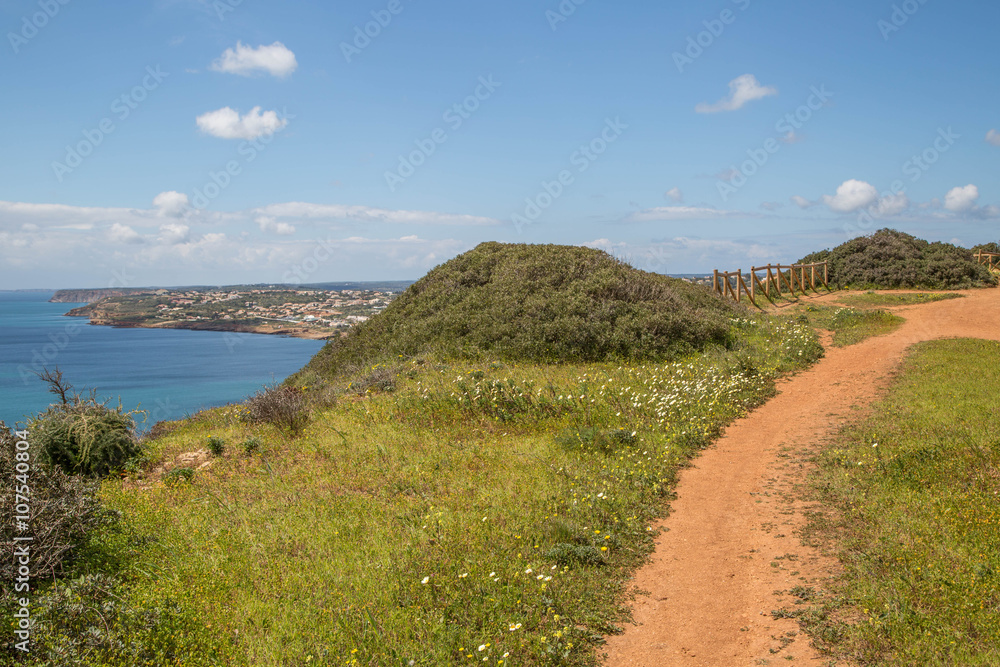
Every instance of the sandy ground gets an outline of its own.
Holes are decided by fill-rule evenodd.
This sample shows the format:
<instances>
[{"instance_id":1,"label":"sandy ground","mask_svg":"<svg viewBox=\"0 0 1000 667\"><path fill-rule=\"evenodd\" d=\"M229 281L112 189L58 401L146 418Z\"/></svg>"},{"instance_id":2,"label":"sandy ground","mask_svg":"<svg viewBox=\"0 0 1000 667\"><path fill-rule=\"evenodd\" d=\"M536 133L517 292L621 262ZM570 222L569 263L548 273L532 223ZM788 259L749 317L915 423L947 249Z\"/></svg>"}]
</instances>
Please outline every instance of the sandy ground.
<instances>
[{"instance_id":1,"label":"sandy ground","mask_svg":"<svg viewBox=\"0 0 1000 667\"><path fill-rule=\"evenodd\" d=\"M898 331L842 349L827 347L826 356L811 369L779 382L779 395L727 429L726 434L681 474L676 497L651 561L636 574L635 587L652 594L638 596L634 605L636 625L627 626L624 634L607 638L607 666L727 666L795 664L828 665L831 659L819 655L793 619L772 619L771 610L794 606L788 590L797 585L816 585L836 573L836 561L803 543L795 533L805 524L803 512L809 508L794 491L809 470L802 455L829 438L844 421L879 397L910 345L930 339L962 337L1000 340L1000 289L968 291L966 298L891 309L908 320ZM838 293L815 298L820 304L837 300Z\"/></svg>"}]
</instances>

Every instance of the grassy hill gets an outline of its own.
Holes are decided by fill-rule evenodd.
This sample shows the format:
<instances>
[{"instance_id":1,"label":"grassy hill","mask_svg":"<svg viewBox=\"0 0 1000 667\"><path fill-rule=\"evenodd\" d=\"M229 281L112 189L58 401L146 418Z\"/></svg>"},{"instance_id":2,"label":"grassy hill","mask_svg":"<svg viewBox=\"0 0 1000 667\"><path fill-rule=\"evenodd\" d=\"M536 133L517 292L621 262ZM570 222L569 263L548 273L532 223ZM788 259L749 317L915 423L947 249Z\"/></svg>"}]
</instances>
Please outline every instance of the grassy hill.
<instances>
[{"instance_id":1,"label":"grassy hill","mask_svg":"<svg viewBox=\"0 0 1000 667\"><path fill-rule=\"evenodd\" d=\"M869 236L855 238L835 248L813 253L802 259L800 263L829 261L831 287L839 288L884 289L912 288L919 289L963 289L996 285L996 280L985 267L977 263L970 250L942 242L931 243L896 230L882 229Z\"/></svg>"},{"instance_id":2,"label":"grassy hill","mask_svg":"<svg viewBox=\"0 0 1000 667\"><path fill-rule=\"evenodd\" d=\"M573 246L506 244L486 242L427 273L378 317L354 329L349 336L326 346L299 375L299 381L312 382L317 377L330 378L403 357L434 354L441 358L468 359L488 358L540 362L664 359L703 348L709 343L727 343L732 317L743 312L742 307L718 297L705 288L660 275L637 270L599 250Z\"/></svg>"}]
</instances>

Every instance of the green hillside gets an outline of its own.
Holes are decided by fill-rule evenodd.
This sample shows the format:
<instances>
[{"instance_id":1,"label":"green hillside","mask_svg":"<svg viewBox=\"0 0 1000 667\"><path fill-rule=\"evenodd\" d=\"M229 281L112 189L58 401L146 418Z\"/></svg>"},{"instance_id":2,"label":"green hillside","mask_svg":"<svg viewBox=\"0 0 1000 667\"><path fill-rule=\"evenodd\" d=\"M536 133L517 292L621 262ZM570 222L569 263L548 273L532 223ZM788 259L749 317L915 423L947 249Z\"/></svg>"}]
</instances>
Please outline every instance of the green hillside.
<instances>
[{"instance_id":1,"label":"green hillside","mask_svg":"<svg viewBox=\"0 0 1000 667\"><path fill-rule=\"evenodd\" d=\"M996 285L996 280L985 267L977 263L970 250L946 243L938 242L931 243L896 230L882 229L869 236L854 238L835 248L813 253L802 259L800 263L829 261L830 285L835 288L890 289L910 288L919 289L963 289Z\"/></svg>"},{"instance_id":2,"label":"green hillside","mask_svg":"<svg viewBox=\"0 0 1000 667\"><path fill-rule=\"evenodd\" d=\"M488 242L436 268L412 286L381 315L354 329L349 336L326 346L299 375L299 380L334 377L390 360L426 354L458 359L488 358L542 362L664 359L703 348L709 343L727 343L732 317L744 309L715 295L703 287L632 268L601 251L574 246L506 244Z\"/></svg>"}]
</instances>

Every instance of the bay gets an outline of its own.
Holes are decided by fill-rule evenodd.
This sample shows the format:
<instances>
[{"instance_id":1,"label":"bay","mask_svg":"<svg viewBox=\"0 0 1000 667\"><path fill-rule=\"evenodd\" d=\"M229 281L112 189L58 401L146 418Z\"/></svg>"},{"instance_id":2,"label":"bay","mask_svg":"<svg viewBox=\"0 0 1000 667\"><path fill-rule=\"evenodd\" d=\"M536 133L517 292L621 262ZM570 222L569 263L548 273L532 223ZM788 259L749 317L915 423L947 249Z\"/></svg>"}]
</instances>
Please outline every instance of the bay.
<instances>
[{"instance_id":1,"label":"bay","mask_svg":"<svg viewBox=\"0 0 1000 667\"><path fill-rule=\"evenodd\" d=\"M65 318L64 313L82 304L48 303L52 292L0 292L0 418L10 426L24 422L26 417L45 410L55 398L31 371L58 367L77 392L96 388L98 397L111 399L109 405L118 405L119 398L125 410L142 409L148 413L139 430L149 429L157 421L178 419L204 409L244 400L268 383L280 382L303 366L322 347L324 342L269 335L160 329L122 329L89 325L86 318Z\"/></svg>"}]
</instances>

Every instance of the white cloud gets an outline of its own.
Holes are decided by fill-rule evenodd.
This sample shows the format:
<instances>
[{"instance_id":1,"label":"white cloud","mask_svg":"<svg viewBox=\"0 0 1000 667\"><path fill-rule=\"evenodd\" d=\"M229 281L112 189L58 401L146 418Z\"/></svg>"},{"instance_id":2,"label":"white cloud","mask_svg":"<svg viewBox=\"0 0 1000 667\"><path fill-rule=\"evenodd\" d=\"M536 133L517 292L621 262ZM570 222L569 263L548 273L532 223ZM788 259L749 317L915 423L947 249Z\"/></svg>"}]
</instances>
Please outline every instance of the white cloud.
<instances>
[{"instance_id":1,"label":"white cloud","mask_svg":"<svg viewBox=\"0 0 1000 667\"><path fill-rule=\"evenodd\" d=\"M715 178L719 180L726 181L731 181L735 178L740 175L739 171L735 169L729 168L730 169L725 169L715 174Z\"/></svg>"},{"instance_id":2,"label":"white cloud","mask_svg":"<svg viewBox=\"0 0 1000 667\"><path fill-rule=\"evenodd\" d=\"M296 229L293 225L283 222L276 222L272 217L262 216L256 220L262 232L269 232L284 236L294 234Z\"/></svg>"},{"instance_id":3,"label":"white cloud","mask_svg":"<svg viewBox=\"0 0 1000 667\"><path fill-rule=\"evenodd\" d=\"M784 205L778 202L771 202L765 201L759 205L762 210L771 211L775 211L783 207Z\"/></svg>"},{"instance_id":4,"label":"white cloud","mask_svg":"<svg viewBox=\"0 0 1000 667\"><path fill-rule=\"evenodd\" d=\"M207 134L224 139L254 139L261 136L272 134L284 128L287 124L287 119L279 118L276 111L267 111L261 114L261 107L257 106L248 113L241 117L238 112L228 107L209 112L197 117L196 121L199 128Z\"/></svg>"},{"instance_id":5,"label":"white cloud","mask_svg":"<svg viewBox=\"0 0 1000 667\"><path fill-rule=\"evenodd\" d=\"M986 135L986 141L994 146L1000 146L1000 132L992 128Z\"/></svg>"},{"instance_id":6,"label":"white cloud","mask_svg":"<svg viewBox=\"0 0 1000 667\"><path fill-rule=\"evenodd\" d=\"M737 266L772 261L787 254L772 246L751 242L683 237L670 238L643 243L614 242L606 238L597 239L581 245L602 250L614 256L624 259L637 268L660 273L684 273L696 267L699 272L704 272L711 267Z\"/></svg>"},{"instance_id":7,"label":"white cloud","mask_svg":"<svg viewBox=\"0 0 1000 667\"><path fill-rule=\"evenodd\" d=\"M851 179L839 186L835 196L826 195L822 196L822 202L828 206L832 211L839 213L850 213L871 205L878 200L879 194L876 188L867 182Z\"/></svg>"},{"instance_id":8,"label":"white cloud","mask_svg":"<svg viewBox=\"0 0 1000 667\"><path fill-rule=\"evenodd\" d=\"M812 207L816 205L816 202L811 201L801 196L797 195L794 195L789 199L800 208L803 209L807 209Z\"/></svg>"},{"instance_id":9,"label":"white cloud","mask_svg":"<svg viewBox=\"0 0 1000 667\"><path fill-rule=\"evenodd\" d=\"M879 199L873 208L872 214L877 217L892 217L900 214L907 210L910 206L910 201L905 193L901 193L897 195L888 195Z\"/></svg>"},{"instance_id":10,"label":"white cloud","mask_svg":"<svg viewBox=\"0 0 1000 667\"><path fill-rule=\"evenodd\" d=\"M973 209L979 197L979 189L974 185L971 184L963 187L956 187L949 191L945 197L944 202L944 208L953 212L964 212Z\"/></svg>"},{"instance_id":11,"label":"white cloud","mask_svg":"<svg viewBox=\"0 0 1000 667\"><path fill-rule=\"evenodd\" d=\"M160 235L158 239L159 242L166 245L175 245L188 242L190 239L190 229L187 225L178 223L168 223L160 227Z\"/></svg>"},{"instance_id":12,"label":"white cloud","mask_svg":"<svg viewBox=\"0 0 1000 667\"><path fill-rule=\"evenodd\" d=\"M108 238L112 243L128 244L143 243L141 235L129 226L118 223L114 223L108 230L107 234Z\"/></svg>"},{"instance_id":13,"label":"white cloud","mask_svg":"<svg viewBox=\"0 0 1000 667\"><path fill-rule=\"evenodd\" d=\"M158 210L160 215L171 217L182 217L189 207L188 195L174 191L165 191L156 196L153 200L153 206Z\"/></svg>"},{"instance_id":14,"label":"white cloud","mask_svg":"<svg viewBox=\"0 0 1000 667\"><path fill-rule=\"evenodd\" d=\"M762 86L753 74L744 74L729 82L730 94L715 104L699 103L694 110L698 113L714 113L724 111L734 111L740 109L748 102L779 93L775 87Z\"/></svg>"},{"instance_id":15,"label":"white cloud","mask_svg":"<svg viewBox=\"0 0 1000 667\"><path fill-rule=\"evenodd\" d=\"M676 203L682 202L684 197L682 191L678 187L674 187L665 193L665 197Z\"/></svg>"},{"instance_id":16,"label":"white cloud","mask_svg":"<svg viewBox=\"0 0 1000 667\"><path fill-rule=\"evenodd\" d=\"M261 45L255 49L238 42L235 48L229 48L215 61L210 65L210 69L217 72L228 73L244 76L250 76L256 73L267 73L277 77L285 77L295 71L298 65L294 53L287 48L280 42L276 42L269 46Z\"/></svg>"},{"instance_id":17,"label":"white cloud","mask_svg":"<svg viewBox=\"0 0 1000 667\"><path fill-rule=\"evenodd\" d=\"M361 206L329 205L298 202L291 202L271 205L252 210L257 217L280 218L287 219L370 222L397 224L454 225L467 226L497 226L505 223L495 219L468 215L421 211L391 210Z\"/></svg>"},{"instance_id":18,"label":"white cloud","mask_svg":"<svg viewBox=\"0 0 1000 667\"><path fill-rule=\"evenodd\" d=\"M803 139L802 135L799 134L792 130L779 138L783 143L790 144L800 143Z\"/></svg>"},{"instance_id":19,"label":"white cloud","mask_svg":"<svg viewBox=\"0 0 1000 667\"><path fill-rule=\"evenodd\" d=\"M674 206L668 206L636 211L625 218L626 222L674 221L704 219L716 219L740 216L747 217L755 217L757 214L728 210L723 210L706 207Z\"/></svg>"}]
</instances>

